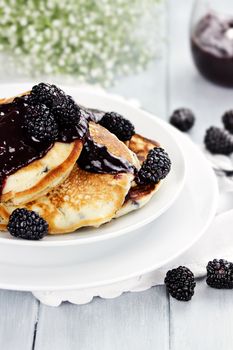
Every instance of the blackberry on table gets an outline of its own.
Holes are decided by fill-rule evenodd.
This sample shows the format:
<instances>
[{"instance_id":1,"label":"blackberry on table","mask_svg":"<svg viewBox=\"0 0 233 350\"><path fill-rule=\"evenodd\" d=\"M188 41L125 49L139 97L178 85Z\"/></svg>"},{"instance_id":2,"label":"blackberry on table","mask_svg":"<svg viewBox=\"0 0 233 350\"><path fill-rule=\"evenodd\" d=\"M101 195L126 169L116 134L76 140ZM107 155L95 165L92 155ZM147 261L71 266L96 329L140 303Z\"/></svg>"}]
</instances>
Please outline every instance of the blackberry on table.
<instances>
[{"instance_id":1,"label":"blackberry on table","mask_svg":"<svg viewBox=\"0 0 233 350\"><path fill-rule=\"evenodd\" d=\"M226 130L227 130L231 133L233 134L233 110L228 110L230 111L225 112L222 118L223 123Z\"/></svg>"},{"instance_id":2,"label":"blackberry on table","mask_svg":"<svg viewBox=\"0 0 233 350\"><path fill-rule=\"evenodd\" d=\"M217 260L219 259L214 259L213 261L209 261L209 262L206 268L207 268L207 277L206 282L210 287L220 289L233 289L233 263L227 261L223 259Z\"/></svg>"},{"instance_id":3,"label":"blackberry on table","mask_svg":"<svg viewBox=\"0 0 233 350\"><path fill-rule=\"evenodd\" d=\"M141 167L135 180L137 184L147 184L152 183L157 184L158 182L166 177L170 171L171 167L171 163L170 159L168 155L163 148L157 147L156 147L149 151L149 152L146 159L143 163Z\"/></svg>"},{"instance_id":4,"label":"blackberry on table","mask_svg":"<svg viewBox=\"0 0 233 350\"><path fill-rule=\"evenodd\" d=\"M133 135L135 134L135 130L133 125L130 121L119 114L115 112L109 112L104 114L104 115L99 122L100 126L101 125L117 136L119 140L124 141L130 140Z\"/></svg>"},{"instance_id":5,"label":"blackberry on table","mask_svg":"<svg viewBox=\"0 0 233 350\"><path fill-rule=\"evenodd\" d=\"M191 299L194 294L194 290L196 285L193 274L188 268L183 266L179 266L179 267L168 271L164 280L167 290L171 296L178 300L183 301L187 301L191 300Z\"/></svg>"},{"instance_id":6,"label":"blackberry on table","mask_svg":"<svg viewBox=\"0 0 233 350\"><path fill-rule=\"evenodd\" d=\"M208 128L205 135L204 142L206 147L211 153L216 154L223 154L228 155L232 153L233 151L233 136L223 129L216 127L211 126L213 127Z\"/></svg>"},{"instance_id":7,"label":"blackberry on table","mask_svg":"<svg viewBox=\"0 0 233 350\"><path fill-rule=\"evenodd\" d=\"M63 98L65 95L63 91L54 85L52 85L44 83L40 83L37 85L33 86L33 87L29 95L29 99L27 100L32 104L36 105L34 104L42 103L49 107L53 107L51 106L57 101Z\"/></svg>"},{"instance_id":8,"label":"blackberry on table","mask_svg":"<svg viewBox=\"0 0 233 350\"><path fill-rule=\"evenodd\" d=\"M74 101L71 96L66 96L66 97L60 100L53 106L52 110L54 115L60 126L65 125L71 125L79 123L80 119L83 114L84 117L84 111L81 111L80 107Z\"/></svg>"},{"instance_id":9,"label":"blackberry on table","mask_svg":"<svg viewBox=\"0 0 233 350\"><path fill-rule=\"evenodd\" d=\"M185 132L190 130L193 126L195 122L195 117L193 113L190 109L186 108L181 108L176 110L175 110L170 118L170 123L181 131Z\"/></svg>"},{"instance_id":10,"label":"blackberry on table","mask_svg":"<svg viewBox=\"0 0 233 350\"><path fill-rule=\"evenodd\" d=\"M34 106L28 106L23 127L29 136L39 142L47 141L54 142L58 135L58 126L54 117L46 106L41 104Z\"/></svg>"},{"instance_id":11,"label":"blackberry on table","mask_svg":"<svg viewBox=\"0 0 233 350\"><path fill-rule=\"evenodd\" d=\"M9 221L7 228L11 235L15 237L30 240L38 240L43 238L48 232L48 223L41 217L33 211L28 210L24 208L16 208L10 216Z\"/></svg>"}]
</instances>

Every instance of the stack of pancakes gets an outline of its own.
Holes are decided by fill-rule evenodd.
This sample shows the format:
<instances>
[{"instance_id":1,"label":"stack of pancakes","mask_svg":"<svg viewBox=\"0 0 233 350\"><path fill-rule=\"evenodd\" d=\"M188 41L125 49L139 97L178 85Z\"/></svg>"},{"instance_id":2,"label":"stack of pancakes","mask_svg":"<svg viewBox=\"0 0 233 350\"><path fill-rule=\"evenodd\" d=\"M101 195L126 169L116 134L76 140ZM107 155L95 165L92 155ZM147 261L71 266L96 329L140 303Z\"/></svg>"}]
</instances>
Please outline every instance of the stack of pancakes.
<instances>
[{"instance_id":1,"label":"stack of pancakes","mask_svg":"<svg viewBox=\"0 0 233 350\"><path fill-rule=\"evenodd\" d=\"M138 185L134 182L134 174L130 172L113 174L102 174L85 171L78 166L77 162L83 147L83 143L80 139L70 143L56 142L43 158L36 160L7 177L2 192L0 207L0 228L6 230L10 214L17 208L24 208L35 211L49 223L49 234L58 234L72 232L79 228L89 226L97 227L113 219L121 216L141 207L147 203L158 188L160 184ZM160 145L135 133L131 140L124 143L102 126L90 120L89 125L90 135L94 142L105 146L111 154L126 160L138 169L146 158L149 150ZM9 103L14 99L3 99L0 103Z\"/></svg>"}]
</instances>

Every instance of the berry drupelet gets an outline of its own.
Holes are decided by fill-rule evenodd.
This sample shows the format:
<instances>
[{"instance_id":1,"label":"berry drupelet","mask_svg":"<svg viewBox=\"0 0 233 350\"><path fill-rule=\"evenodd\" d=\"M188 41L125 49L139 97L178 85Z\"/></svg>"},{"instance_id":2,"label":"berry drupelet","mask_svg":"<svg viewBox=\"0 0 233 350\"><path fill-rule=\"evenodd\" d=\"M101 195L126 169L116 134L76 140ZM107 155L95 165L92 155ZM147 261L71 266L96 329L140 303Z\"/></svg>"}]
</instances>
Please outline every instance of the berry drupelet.
<instances>
[{"instance_id":1,"label":"berry drupelet","mask_svg":"<svg viewBox=\"0 0 233 350\"><path fill-rule=\"evenodd\" d=\"M30 137L37 141L42 142L46 141L53 142L55 141L58 135L58 126L54 117L50 111L44 104L39 104L34 106L28 106L23 127L26 131Z\"/></svg>"},{"instance_id":2,"label":"berry drupelet","mask_svg":"<svg viewBox=\"0 0 233 350\"><path fill-rule=\"evenodd\" d=\"M135 134L135 130L133 125L130 121L119 114L115 112L107 112L109 113L105 113L99 123L101 125L117 136L121 141L125 141L130 140L133 135Z\"/></svg>"},{"instance_id":3,"label":"berry drupelet","mask_svg":"<svg viewBox=\"0 0 233 350\"><path fill-rule=\"evenodd\" d=\"M165 152L163 148L157 147L156 147L151 150L150 150L146 159L143 163L142 166L139 171L135 180L137 184L142 185L153 183L156 184L167 176L170 171L171 166L171 162L169 157L167 153Z\"/></svg>"},{"instance_id":4,"label":"berry drupelet","mask_svg":"<svg viewBox=\"0 0 233 350\"><path fill-rule=\"evenodd\" d=\"M222 259L219 260L215 259L214 260L209 262L206 268L207 268L207 277L206 282L210 287L220 289L233 289L233 265L232 263Z\"/></svg>"},{"instance_id":5,"label":"berry drupelet","mask_svg":"<svg viewBox=\"0 0 233 350\"><path fill-rule=\"evenodd\" d=\"M37 85L33 86L33 87L29 95L28 102L34 105L41 103L45 104L48 107L52 107L54 103L55 103L64 97L65 95L63 91L54 85L52 85L44 83L40 83Z\"/></svg>"},{"instance_id":6,"label":"berry drupelet","mask_svg":"<svg viewBox=\"0 0 233 350\"><path fill-rule=\"evenodd\" d=\"M217 127L213 127L208 128L205 135L204 142L206 147L211 153L216 154L223 154L228 155L232 153L233 151L233 136L231 135L226 131Z\"/></svg>"},{"instance_id":7,"label":"berry drupelet","mask_svg":"<svg viewBox=\"0 0 233 350\"><path fill-rule=\"evenodd\" d=\"M187 301L191 300L191 299L194 294L194 289L196 285L193 274L188 268L183 266L179 266L179 267L168 271L167 273L164 281L167 288L167 290L171 296L178 300L183 301Z\"/></svg>"},{"instance_id":8,"label":"berry drupelet","mask_svg":"<svg viewBox=\"0 0 233 350\"><path fill-rule=\"evenodd\" d=\"M9 221L7 228L12 236L19 238L30 240L38 240L43 238L48 232L48 223L41 217L36 213L23 208L19 208L14 210L10 216Z\"/></svg>"},{"instance_id":9,"label":"berry drupelet","mask_svg":"<svg viewBox=\"0 0 233 350\"><path fill-rule=\"evenodd\" d=\"M190 109L186 108L182 108L175 110L170 118L170 123L174 126L181 131L185 132L190 130L193 126L195 121L195 117L193 113Z\"/></svg>"},{"instance_id":10,"label":"berry drupelet","mask_svg":"<svg viewBox=\"0 0 233 350\"><path fill-rule=\"evenodd\" d=\"M230 111L225 112L222 118L223 123L226 130L227 130L231 133L233 134L233 110L228 110Z\"/></svg>"},{"instance_id":11,"label":"berry drupelet","mask_svg":"<svg viewBox=\"0 0 233 350\"><path fill-rule=\"evenodd\" d=\"M81 109L80 108L75 102L72 98L71 96L65 96L65 97L57 101L54 105L52 109L54 115L59 125L61 126L65 125L66 126L77 124L80 120L82 113Z\"/></svg>"}]
</instances>

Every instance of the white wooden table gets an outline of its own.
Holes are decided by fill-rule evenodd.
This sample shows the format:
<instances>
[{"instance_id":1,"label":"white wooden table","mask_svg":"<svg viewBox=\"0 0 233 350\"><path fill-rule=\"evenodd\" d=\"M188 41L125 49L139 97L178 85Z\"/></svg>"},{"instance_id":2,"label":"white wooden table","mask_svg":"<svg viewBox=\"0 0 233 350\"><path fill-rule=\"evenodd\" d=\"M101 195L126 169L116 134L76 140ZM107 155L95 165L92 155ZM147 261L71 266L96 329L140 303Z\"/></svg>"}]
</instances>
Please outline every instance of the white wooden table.
<instances>
[{"instance_id":1,"label":"white wooden table","mask_svg":"<svg viewBox=\"0 0 233 350\"><path fill-rule=\"evenodd\" d=\"M178 302L167 295L164 286L156 287L142 293L127 293L114 300L105 300L98 298L88 305L77 306L66 303L57 308L48 307L41 304L29 293L8 291L0 291L0 350L79 350L166 350L170 349L175 350L209 350L233 350L233 291L219 291L207 287L204 280L200 280L197 284L195 296L191 302L187 303ZM170 0L167 5L168 17L166 21L169 40L165 42L164 54L162 59L153 63L146 72L134 77L123 79L111 90L127 97L133 97L140 100L144 108L166 119L174 108L184 106L192 108L197 116L197 123L191 135L195 141L202 141L205 129L212 124L218 125L223 111L233 106L233 91L215 87L203 80L197 73L193 66L189 52L188 31L189 18L192 1L182 0Z\"/></svg>"}]
</instances>

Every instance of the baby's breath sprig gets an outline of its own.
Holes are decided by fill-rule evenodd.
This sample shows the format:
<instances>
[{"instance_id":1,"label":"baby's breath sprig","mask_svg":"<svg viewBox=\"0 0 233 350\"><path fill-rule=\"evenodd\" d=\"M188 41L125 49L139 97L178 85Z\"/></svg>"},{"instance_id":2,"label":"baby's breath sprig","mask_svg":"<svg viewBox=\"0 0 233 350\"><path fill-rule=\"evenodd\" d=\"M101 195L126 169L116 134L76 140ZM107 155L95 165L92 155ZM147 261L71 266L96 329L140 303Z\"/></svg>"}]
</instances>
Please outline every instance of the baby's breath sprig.
<instances>
[{"instance_id":1,"label":"baby's breath sprig","mask_svg":"<svg viewBox=\"0 0 233 350\"><path fill-rule=\"evenodd\" d=\"M22 72L34 75L44 74L53 75L59 75L63 74L76 76L80 81L109 83L117 76L141 70L155 54L155 47L151 44L149 32L144 33L139 29L143 26L143 18L152 13L151 9L162 0L39 0L32 0L28 1L20 0L0 0L0 51L9 54L17 69ZM156 22L156 18L152 18L152 22ZM156 29L156 25L152 31Z\"/></svg>"}]
</instances>

